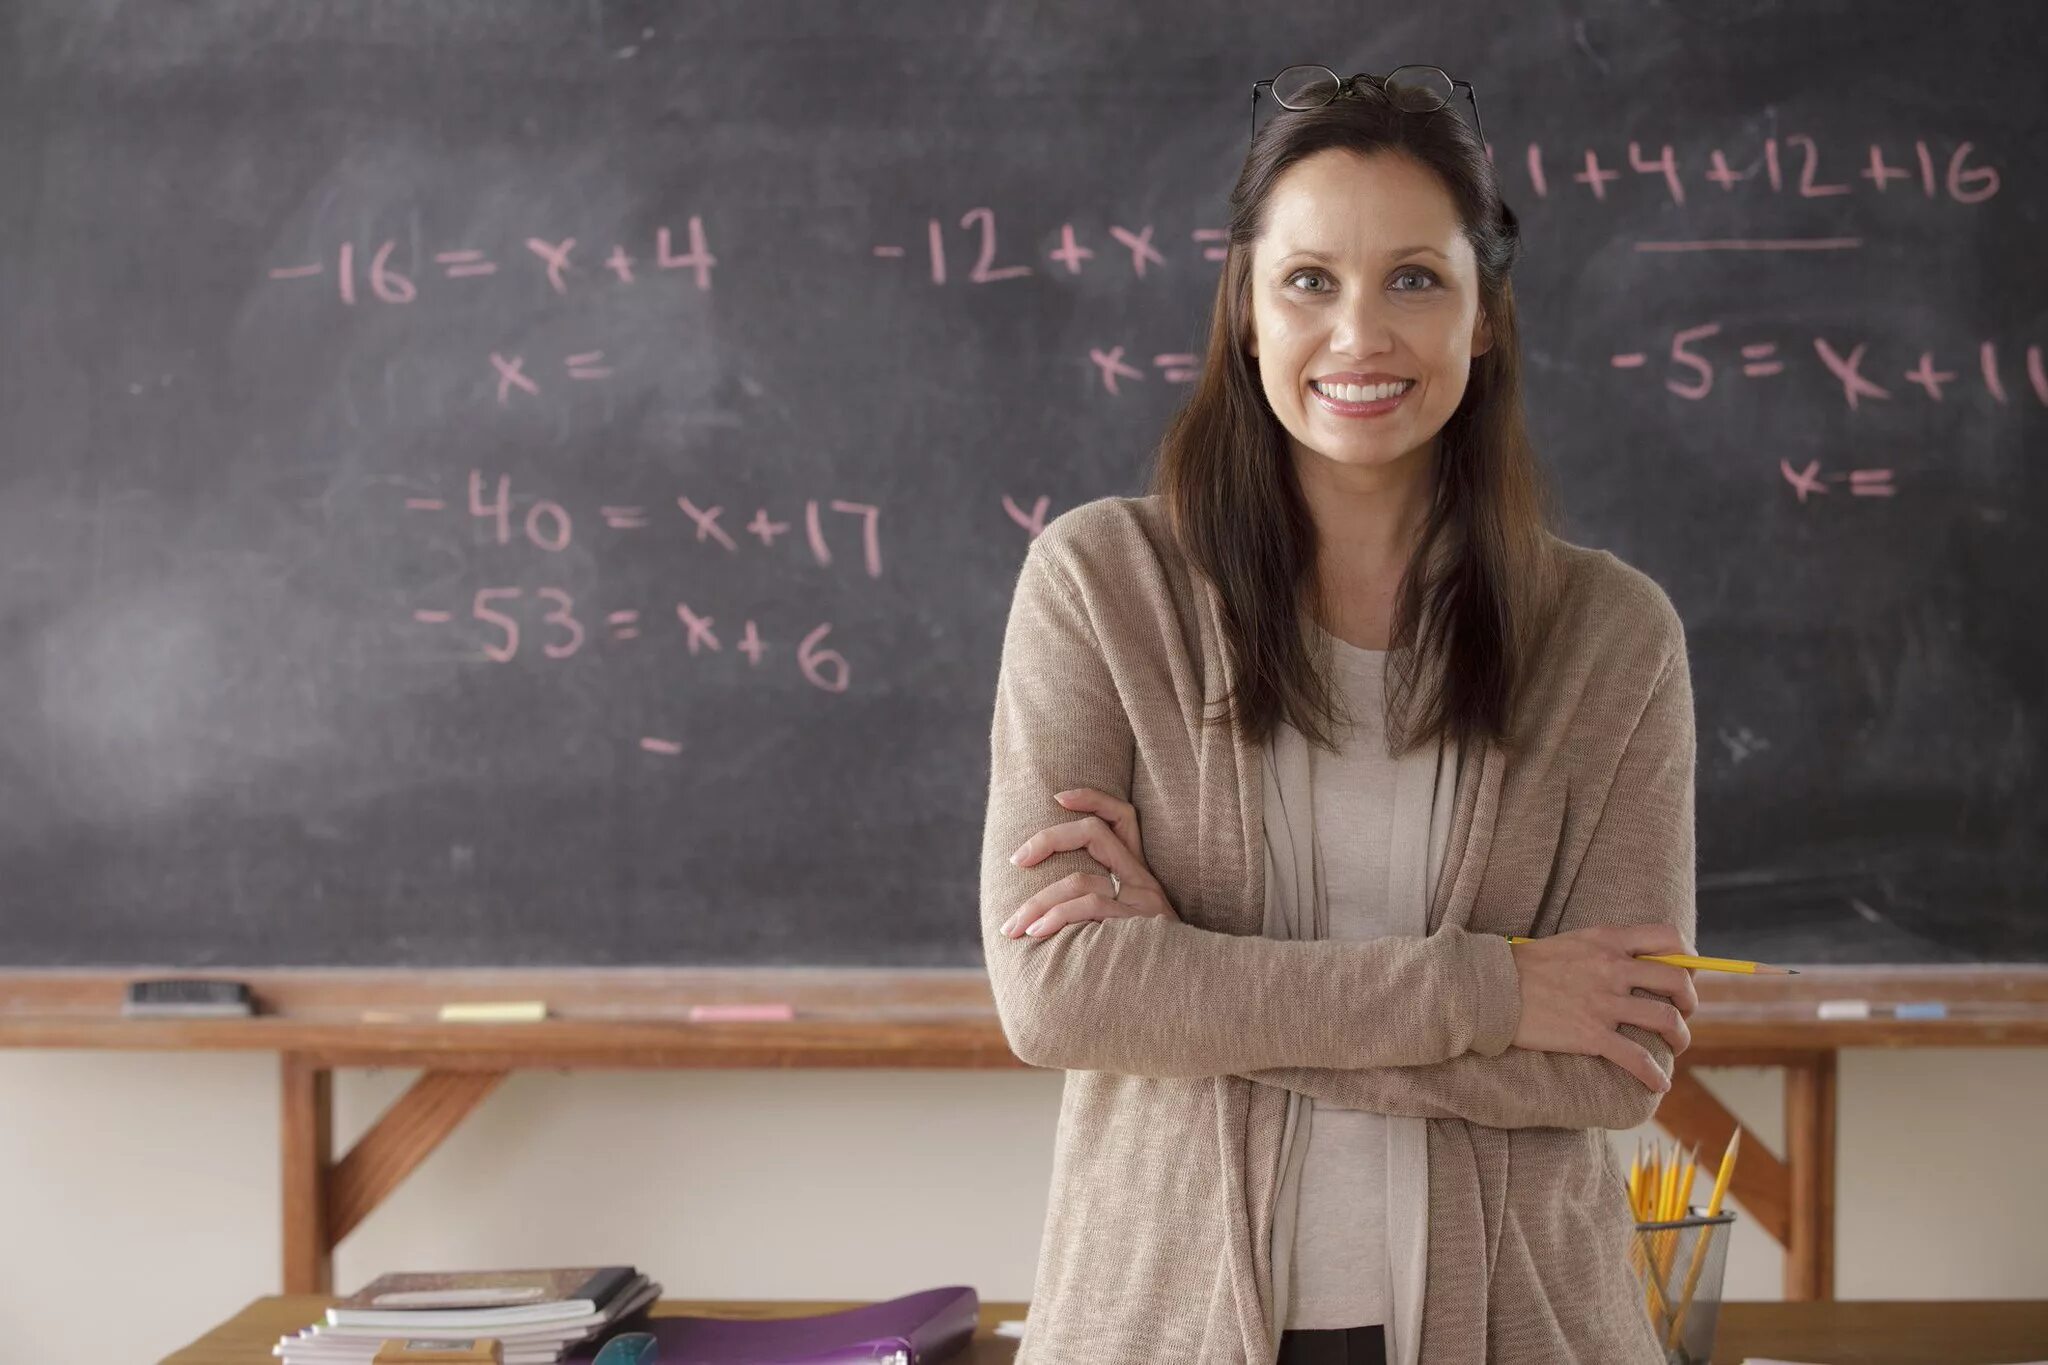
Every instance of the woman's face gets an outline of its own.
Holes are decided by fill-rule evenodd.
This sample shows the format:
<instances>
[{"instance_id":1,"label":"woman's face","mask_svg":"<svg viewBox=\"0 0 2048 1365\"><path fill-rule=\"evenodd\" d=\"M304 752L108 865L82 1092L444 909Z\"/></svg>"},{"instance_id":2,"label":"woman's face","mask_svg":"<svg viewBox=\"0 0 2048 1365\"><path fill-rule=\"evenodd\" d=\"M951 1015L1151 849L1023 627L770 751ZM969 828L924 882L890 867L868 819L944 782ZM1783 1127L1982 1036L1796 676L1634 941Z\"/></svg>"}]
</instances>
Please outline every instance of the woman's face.
<instances>
[{"instance_id":1,"label":"woman's face","mask_svg":"<svg viewBox=\"0 0 2048 1365\"><path fill-rule=\"evenodd\" d=\"M1476 263L1448 191L1433 173L1406 155L1386 151L1367 156L1329 148L1289 166L1270 191L1266 227L1252 248L1252 349L1267 400L1288 434L1296 461L1318 456L1341 466L1390 466L1432 458L1435 438L1464 395L1472 359L1492 343L1480 311Z\"/></svg>"}]
</instances>

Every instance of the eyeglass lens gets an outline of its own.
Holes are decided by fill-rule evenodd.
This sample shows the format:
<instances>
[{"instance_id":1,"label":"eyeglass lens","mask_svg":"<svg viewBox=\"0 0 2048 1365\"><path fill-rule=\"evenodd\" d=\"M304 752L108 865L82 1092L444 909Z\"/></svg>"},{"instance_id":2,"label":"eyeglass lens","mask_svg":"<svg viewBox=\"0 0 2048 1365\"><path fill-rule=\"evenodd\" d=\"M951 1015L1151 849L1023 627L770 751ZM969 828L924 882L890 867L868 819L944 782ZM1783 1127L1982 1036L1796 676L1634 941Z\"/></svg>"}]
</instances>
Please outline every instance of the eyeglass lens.
<instances>
[{"instance_id":1,"label":"eyeglass lens","mask_svg":"<svg viewBox=\"0 0 2048 1365\"><path fill-rule=\"evenodd\" d=\"M1381 84L1386 98L1397 107L1407 112L1427 113L1441 108L1449 102L1453 89L1450 77L1437 67L1413 65L1396 68ZM1276 101L1284 107L1296 110L1311 109L1328 103L1344 84L1330 69L1317 65L1289 66L1273 79L1271 88Z\"/></svg>"}]
</instances>

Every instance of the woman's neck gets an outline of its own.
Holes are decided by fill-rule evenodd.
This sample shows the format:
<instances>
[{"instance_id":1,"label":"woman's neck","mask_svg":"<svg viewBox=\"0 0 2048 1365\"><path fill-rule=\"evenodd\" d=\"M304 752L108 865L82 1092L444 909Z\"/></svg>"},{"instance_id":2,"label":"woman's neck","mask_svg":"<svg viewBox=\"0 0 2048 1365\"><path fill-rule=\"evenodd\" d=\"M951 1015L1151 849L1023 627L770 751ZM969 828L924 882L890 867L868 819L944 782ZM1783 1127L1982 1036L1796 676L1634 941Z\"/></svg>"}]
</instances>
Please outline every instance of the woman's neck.
<instances>
[{"instance_id":1,"label":"woman's neck","mask_svg":"<svg viewBox=\"0 0 2048 1365\"><path fill-rule=\"evenodd\" d=\"M1399 586L1426 522L1430 495L1433 448L1427 448L1388 465L1344 465L1317 454L1297 455L1297 474L1317 532L1317 575L1323 594L1314 609L1321 627L1345 642L1367 649L1388 649Z\"/></svg>"}]
</instances>

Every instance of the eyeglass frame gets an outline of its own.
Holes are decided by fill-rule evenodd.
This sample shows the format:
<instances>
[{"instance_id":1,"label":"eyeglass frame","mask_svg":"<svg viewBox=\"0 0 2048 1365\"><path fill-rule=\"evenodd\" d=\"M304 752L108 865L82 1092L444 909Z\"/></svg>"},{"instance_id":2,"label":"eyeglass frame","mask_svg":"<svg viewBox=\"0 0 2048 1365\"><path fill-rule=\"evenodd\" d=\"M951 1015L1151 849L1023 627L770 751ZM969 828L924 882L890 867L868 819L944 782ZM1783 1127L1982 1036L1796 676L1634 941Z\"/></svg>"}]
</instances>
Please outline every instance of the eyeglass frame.
<instances>
[{"instance_id":1,"label":"eyeglass frame","mask_svg":"<svg viewBox=\"0 0 2048 1365\"><path fill-rule=\"evenodd\" d=\"M1313 63L1296 63L1289 65L1275 77L1253 82L1250 138L1255 141L1259 92L1263 88L1270 92L1278 75L1297 66L1314 67L1327 73L1337 87L1327 100L1307 108L1321 108L1355 90L1359 82L1367 82L1392 104L1392 98L1386 89L1385 81L1396 72L1412 68L1435 71L1451 84L1451 94L1430 110L1403 110L1407 112L1434 114L1449 106L1460 90L1464 91L1472 109L1475 133L1484 147L1486 142L1476 100L1476 90L1471 83L1454 78L1445 70L1432 64L1405 63L1394 68L1385 77L1363 72L1340 78L1332 68ZM1278 101L1275 95L1275 102L1285 109L1295 108Z\"/></svg>"}]
</instances>

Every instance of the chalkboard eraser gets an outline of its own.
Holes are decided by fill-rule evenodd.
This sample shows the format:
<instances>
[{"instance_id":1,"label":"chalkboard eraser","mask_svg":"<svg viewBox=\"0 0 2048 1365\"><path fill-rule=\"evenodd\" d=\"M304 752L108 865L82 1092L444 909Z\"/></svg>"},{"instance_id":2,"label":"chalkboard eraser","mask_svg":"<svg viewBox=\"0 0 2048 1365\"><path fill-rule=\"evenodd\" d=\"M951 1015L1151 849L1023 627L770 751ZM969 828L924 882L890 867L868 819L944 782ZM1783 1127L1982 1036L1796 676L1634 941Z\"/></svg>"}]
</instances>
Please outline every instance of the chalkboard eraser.
<instances>
[{"instance_id":1,"label":"chalkboard eraser","mask_svg":"<svg viewBox=\"0 0 2048 1365\"><path fill-rule=\"evenodd\" d=\"M442 1004L437 1016L441 1022L497 1023L526 1022L538 1022L547 1019L547 1008L544 1001L514 1001L510 1002L461 1002Z\"/></svg>"},{"instance_id":2,"label":"chalkboard eraser","mask_svg":"<svg viewBox=\"0 0 2048 1365\"><path fill-rule=\"evenodd\" d=\"M1927 1001L1925 1002L1902 1002L1894 1006L1894 1016L1899 1019L1938 1020L1946 1018L1946 1003L1939 1001Z\"/></svg>"},{"instance_id":3,"label":"chalkboard eraser","mask_svg":"<svg viewBox=\"0 0 2048 1365\"><path fill-rule=\"evenodd\" d=\"M704 1004L691 1006L688 1015L690 1022L788 1021L794 1018L792 1006L786 1003L758 1003L754 1004Z\"/></svg>"},{"instance_id":4,"label":"chalkboard eraser","mask_svg":"<svg viewBox=\"0 0 2048 1365\"><path fill-rule=\"evenodd\" d=\"M1869 1001L1861 999L1843 999L1818 1002L1818 1017L1823 1020L1861 1020L1870 1018L1871 1010Z\"/></svg>"},{"instance_id":5,"label":"chalkboard eraser","mask_svg":"<svg viewBox=\"0 0 2048 1365\"><path fill-rule=\"evenodd\" d=\"M156 979L129 982L121 1011L125 1017L158 1018L246 1017L254 1014L254 1004L246 983L220 979Z\"/></svg>"}]
</instances>

